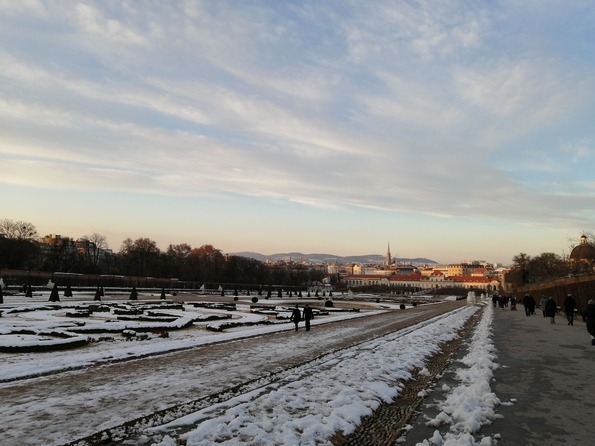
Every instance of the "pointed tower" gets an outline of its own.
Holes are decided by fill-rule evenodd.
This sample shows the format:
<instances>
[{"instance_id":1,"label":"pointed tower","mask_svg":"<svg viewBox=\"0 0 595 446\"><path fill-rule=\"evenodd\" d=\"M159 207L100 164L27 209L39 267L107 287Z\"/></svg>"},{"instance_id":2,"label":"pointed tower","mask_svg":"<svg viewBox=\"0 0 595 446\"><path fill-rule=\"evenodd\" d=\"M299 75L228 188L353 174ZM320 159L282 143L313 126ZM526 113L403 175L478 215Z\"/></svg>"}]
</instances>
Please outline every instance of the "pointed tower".
<instances>
[{"instance_id":1,"label":"pointed tower","mask_svg":"<svg viewBox=\"0 0 595 446\"><path fill-rule=\"evenodd\" d=\"M390 250L390 243L388 243L388 247L387 252L385 258L385 266L391 267L390 266L392 263L392 258Z\"/></svg>"}]
</instances>

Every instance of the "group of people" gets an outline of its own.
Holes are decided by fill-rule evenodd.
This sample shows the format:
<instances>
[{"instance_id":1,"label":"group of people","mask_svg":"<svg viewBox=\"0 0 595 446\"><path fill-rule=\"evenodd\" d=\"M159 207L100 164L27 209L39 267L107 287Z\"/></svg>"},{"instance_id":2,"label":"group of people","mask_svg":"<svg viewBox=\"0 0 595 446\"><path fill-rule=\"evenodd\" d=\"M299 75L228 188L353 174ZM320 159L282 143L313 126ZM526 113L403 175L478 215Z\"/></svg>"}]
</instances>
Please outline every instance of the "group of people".
<instances>
[{"instance_id":1,"label":"group of people","mask_svg":"<svg viewBox=\"0 0 595 446\"><path fill-rule=\"evenodd\" d=\"M544 318L549 318L551 324L556 324L555 318L558 313L558 307L553 297L546 298L546 296L542 296L538 304ZM586 322L588 332L591 336L591 343L595 346L595 300L591 299L582 314L583 321ZM577 304L572 295L568 294L563 302L563 306L568 325L573 326L575 318L577 317ZM515 296L509 296L494 294L492 298L493 307L508 308L510 302L510 309L515 311L517 302ZM522 301L525 311L527 317L535 315L537 304L534 298L529 294L525 294Z\"/></svg>"},{"instance_id":2,"label":"group of people","mask_svg":"<svg viewBox=\"0 0 595 446\"><path fill-rule=\"evenodd\" d=\"M502 309L507 308L510 306L511 310L516 311L517 300L514 296L493 294L492 298L492 302L494 308L498 307Z\"/></svg>"},{"instance_id":3,"label":"group of people","mask_svg":"<svg viewBox=\"0 0 595 446\"><path fill-rule=\"evenodd\" d=\"M595 346L595 300L591 299L582 314L582 319L586 324L587 330L591 337L591 344ZM555 318L558 313L558 308L556 303L552 297L546 298L546 296L542 296L539 303L539 307L541 310L544 318L549 318L551 324L555 324ZM572 295L568 294L563 302L564 313L567 321L567 325L574 326L574 321L577 316L577 304ZM535 300L531 295L526 294L523 299L523 304L525 307L525 314L528 316L535 314Z\"/></svg>"},{"instance_id":4,"label":"group of people","mask_svg":"<svg viewBox=\"0 0 595 446\"><path fill-rule=\"evenodd\" d=\"M290 322L293 322L295 326L295 331L298 331L298 327L299 323L303 318L305 325L306 331L310 331L311 321L313 318L313 311L311 307L307 304L305 306L303 310L303 315L299 309L298 304L296 304L294 310L293 308L292 314L290 318Z\"/></svg>"}]
</instances>

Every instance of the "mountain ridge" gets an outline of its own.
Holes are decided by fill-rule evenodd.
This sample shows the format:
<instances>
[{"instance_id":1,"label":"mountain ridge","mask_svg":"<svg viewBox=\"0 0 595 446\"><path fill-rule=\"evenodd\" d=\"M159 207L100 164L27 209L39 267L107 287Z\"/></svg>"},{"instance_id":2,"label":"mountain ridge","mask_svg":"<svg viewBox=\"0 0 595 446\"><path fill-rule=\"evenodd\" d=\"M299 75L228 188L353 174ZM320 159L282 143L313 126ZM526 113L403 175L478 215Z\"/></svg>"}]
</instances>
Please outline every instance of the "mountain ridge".
<instances>
[{"instance_id":1,"label":"mountain ridge","mask_svg":"<svg viewBox=\"0 0 595 446\"><path fill-rule=\"evenodd\" d=\"M326 262L331 263L335 262L344 263L380 263L385 260L385 256L377 254L342 256L332 254L320 253L313 253L307 254L299 252L275 253L277 254L265 255L260 253L248 251L231 253L229 254L243 257L252 258L263 262L266 261L297 260L315 263ZM432 264L439 264L436 261L425 258L398 258L396 257L392 259L398 263L421 265Z\"/></svg>"}]
</instances>

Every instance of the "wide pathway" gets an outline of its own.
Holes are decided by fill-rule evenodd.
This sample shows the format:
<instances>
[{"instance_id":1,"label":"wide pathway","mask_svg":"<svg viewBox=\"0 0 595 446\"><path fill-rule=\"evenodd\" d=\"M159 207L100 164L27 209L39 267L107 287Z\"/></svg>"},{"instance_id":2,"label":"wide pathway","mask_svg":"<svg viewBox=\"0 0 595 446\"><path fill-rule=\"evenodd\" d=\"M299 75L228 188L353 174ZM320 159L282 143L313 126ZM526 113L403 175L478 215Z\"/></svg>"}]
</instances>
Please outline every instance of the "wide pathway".
<instances>
[{"instance_id":1,"label":"wide pathway","mask_svg":"<svg viewBox=\"0 0 595 446\"><path fill-rule=\"evenodd\" d=\"M555 326L538 311L537 315L525 317L524 306L519 306L517 312L508 309L495 309L493 324L493 339L497 352L497 362L500 366L494 373L491 389L503 404L495 408L500 417L491 424L483 426L476 437L495 436L498 446L551 446L558 445L589 446L595 444L595 349L582 321L575 321L573 326L569 326L564 316L557 316ZM414 428L407 437L406 445L414 445L431 436L435 428L425 427L425 417L433 418L437 413L435 398L440 399L442 380L436 385L434 394L420 406L421 414L412 421ZM451 380L446 384L453 385L452 373L446 373L443 380Z\"/></svg>"},{"instance_id":2,"label":"wide pathway","mask_svg":"<svg viewBox=\"0 0 595 446\"><path fill-rule=\"evenodd\" d=\"M575 321L573 326L569 326L564 316L556 317L556 324L552 325L539 310L535 316L526 317L522 305L518 311L500 310L495 311L494 328L494 339L500 367L495 373L495 382L491 388L503 402L514 400L514 405L502 405L497 411L504 417L485 429L486 433L501 433L502 438L498 445L539 445L543 446L567 444L577 446L595 444L595 346L591 345L590 338L582 321Z\"/></svg>"}]
</instances>

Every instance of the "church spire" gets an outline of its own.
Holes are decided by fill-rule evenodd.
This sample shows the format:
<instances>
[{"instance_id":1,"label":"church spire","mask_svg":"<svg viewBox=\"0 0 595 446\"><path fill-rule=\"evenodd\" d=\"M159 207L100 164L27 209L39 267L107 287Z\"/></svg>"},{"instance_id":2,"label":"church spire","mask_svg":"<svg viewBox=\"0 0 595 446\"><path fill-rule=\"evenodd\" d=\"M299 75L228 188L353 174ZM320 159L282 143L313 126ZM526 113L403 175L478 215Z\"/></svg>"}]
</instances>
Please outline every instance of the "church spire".
<instances>
[{"instance_id":1,"label":"church spire","mask_svg":"<svg viewBox=\"0 0 595 446\"><path fill-rule=\"evenodd\" d=\"M385 260L385 264L386 266L390 266L392 263L392 258L390 250L390 243L388 243L388 246Z\"/></svg>"}]
</instances>

